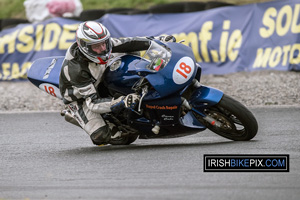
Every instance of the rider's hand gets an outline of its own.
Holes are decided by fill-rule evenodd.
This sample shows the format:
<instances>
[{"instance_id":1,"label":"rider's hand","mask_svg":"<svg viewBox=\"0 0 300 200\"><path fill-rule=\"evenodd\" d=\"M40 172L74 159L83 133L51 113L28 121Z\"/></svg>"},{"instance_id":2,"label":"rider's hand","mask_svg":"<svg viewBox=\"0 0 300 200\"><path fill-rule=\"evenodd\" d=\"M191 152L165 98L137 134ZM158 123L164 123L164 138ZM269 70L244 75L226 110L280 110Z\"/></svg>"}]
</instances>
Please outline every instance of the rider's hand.
<instances>
[{"instance_id":1,"label":"rider's hand","mask_svg":"<svg viewBox=\"0 0 300 200\"><path fill-rule=\"evenodd\" d=\"M134 94L130 94L126 96L124 100L125 104L125 107L128 108L134 108L136 104L137 105L139 103L140 97L139 95L132 93Z\"/></svg>"},{"instance_id":2,"label":"rider's hand","mask_svg":"<svg viewBox=\"0 0 300 200\"><path fill-rule=\"evenodd\" d=\"M125 97L126 96L122 96L116 99L113 99L111 103L111 110L112 112L117 114L121 112L124 108L134 108L138 103L140 98L139 95L135 94L130 94Z\"/></svg>"},{"instance_id":3,"label":"rider's hand","mask_svg":"<svg viewBox=\"0 0 300 200\"><path fill-rule=\"evenodd\" d=\"M123 96L120 97L116 99L113 99L111 102L111 108L110 106L111 112L112 112L116 114L120 113L125 107L125 103L124 101L125 97Z\"/></svg>"},{"instance_id":4,"label":"rider's hand","mask_svg":"<svg viewBox=\"0 0 300 200\"><path fill-rule=\"evenodd\" d=\"M159 39L163 42L176 42L176 38L175 37L171 35L166 35L168 36L160 36Z\"/></svg>"}]
</instances>

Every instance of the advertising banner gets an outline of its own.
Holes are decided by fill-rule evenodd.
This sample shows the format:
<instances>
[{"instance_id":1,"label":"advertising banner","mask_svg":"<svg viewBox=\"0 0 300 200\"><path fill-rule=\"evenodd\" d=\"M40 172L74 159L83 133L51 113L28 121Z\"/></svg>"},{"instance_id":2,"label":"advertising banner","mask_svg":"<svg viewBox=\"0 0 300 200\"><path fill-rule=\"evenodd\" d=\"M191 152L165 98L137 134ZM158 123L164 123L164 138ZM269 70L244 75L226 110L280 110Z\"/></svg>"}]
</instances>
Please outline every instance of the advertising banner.
<instances>
[{"instance_id":1,"label":"advertising banner","mask_svg":"<svg viewBox=\"0 0 300 200\"><path fill-rule=\"evenodd\" d=\"M192 48L197 61L202 66L204 74L223 74L243 71L272 70L300 70L300 0L280 0L264 3L224 7L198 12L166 14L149 14L127 15L108 14L95 21L103 23L109 30L113 37L157 36L165 34L174 35L178 41L184 40L183 44L188 45ZM3 30L0 34L0 80L9 80L26 78L26 71L34 60L41 57L60 56L64 55L67 49L75 40L75 31L80 22L61 18L53 18L42 23L34 24L23 24L11 29Z\"/></svg>"}]
</instances>

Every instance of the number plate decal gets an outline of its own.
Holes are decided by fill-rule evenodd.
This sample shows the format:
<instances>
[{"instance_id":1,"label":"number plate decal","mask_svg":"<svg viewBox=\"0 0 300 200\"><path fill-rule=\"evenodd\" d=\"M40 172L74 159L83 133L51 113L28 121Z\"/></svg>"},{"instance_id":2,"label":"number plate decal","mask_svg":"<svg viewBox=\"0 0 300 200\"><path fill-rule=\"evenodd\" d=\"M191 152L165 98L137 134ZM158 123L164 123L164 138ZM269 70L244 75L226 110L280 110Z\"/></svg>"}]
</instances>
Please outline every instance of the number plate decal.
<instances>
[{"instance_id":1,"label":"number plate decal","mask_svg":"<svg viewBox=\"0 0 300 200\"><path fill-rule=\"evenodd\" d=\"M43 83L39 85L39 88L42 90L55 97L62 99L59 88L58 88L55 86L51 84L47 83Z\"/></svg>"},{"instance_id":2,"label":"number plate decal","mask_svg":"<svg viewBox=\"0 0 300 200\"><path fill-rule=\"evenodd\" d=\"M186 83L191 77L193 74L195 69L195 65L193 61L190 57L183 57L177 62L174 68L172 77L174 82L179 85L182 84Z\"/></svg>"}]
</instances>

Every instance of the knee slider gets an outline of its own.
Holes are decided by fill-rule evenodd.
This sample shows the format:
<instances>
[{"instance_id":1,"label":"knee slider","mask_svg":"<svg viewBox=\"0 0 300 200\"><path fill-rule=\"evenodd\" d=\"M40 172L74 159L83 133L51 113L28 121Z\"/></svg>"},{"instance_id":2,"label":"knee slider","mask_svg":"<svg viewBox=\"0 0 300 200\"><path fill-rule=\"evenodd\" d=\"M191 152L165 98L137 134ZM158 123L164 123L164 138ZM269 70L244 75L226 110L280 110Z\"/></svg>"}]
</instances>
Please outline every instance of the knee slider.
<instances>
[{"instance_id":1,"label":"knee slider","mask_svg":"<svg viewBox=\"0 0 300 200\"><path fill-rule=\"evenodd\" d=\"M111 132L108 125L104 125L106 126L101 127L95 131L90 135L91 139L92 140L94 144L99 145L104 144L108 144L108 143L110 140L111 136Z\"/></svg>"}]
</instances>

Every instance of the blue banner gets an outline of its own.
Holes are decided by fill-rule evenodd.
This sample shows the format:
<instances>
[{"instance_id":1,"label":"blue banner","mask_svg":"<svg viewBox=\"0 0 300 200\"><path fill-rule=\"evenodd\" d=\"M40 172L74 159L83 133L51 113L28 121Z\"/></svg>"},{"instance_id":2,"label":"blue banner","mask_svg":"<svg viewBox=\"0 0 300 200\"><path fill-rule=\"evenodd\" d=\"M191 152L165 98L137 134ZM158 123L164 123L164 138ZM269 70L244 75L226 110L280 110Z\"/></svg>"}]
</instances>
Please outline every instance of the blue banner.
<instances>
[{"instance_id":1,"label":"blue banner","mask_svg":"<svg viewBox=\"0 0 300 200\"><path fill-rule=\"evenodd\" d=\"M108 14L97 20L105 25L110 30L112 37L156 36L166 34L173 34L178 41L185 40L184 44L188 45L192 48L197 61L202 66L204 74L223 74L244 71L253 71L270 69L277 70L300 70L300 0L282 0L265 3L224 7L199 12L168 14L156 14L124 15ZM54 18L43 23L35 24L25 24L0 32L0 80L6 80L17 79L26 77L26 72L31 62L38 58L49 56L63 56L71 43L75 41L75 31L79 22L60 18Z\"/></svg>"},{"instance_id":2,"label":"blue banner","mask_svg":"<svg viewBox=\"0 0 300 200\"><path fill-rule=\"evenodd\" d=\"M14 28L3 30L0 34L0 80L6 80L25 79L27 76L27 72L33 61L39 58L55 56L63 56L68 48L75 40L75 34L79 21L70 20L61 18L53 18L42 23L32 24L21 24Z\"/></svg>"}]
</instances>

